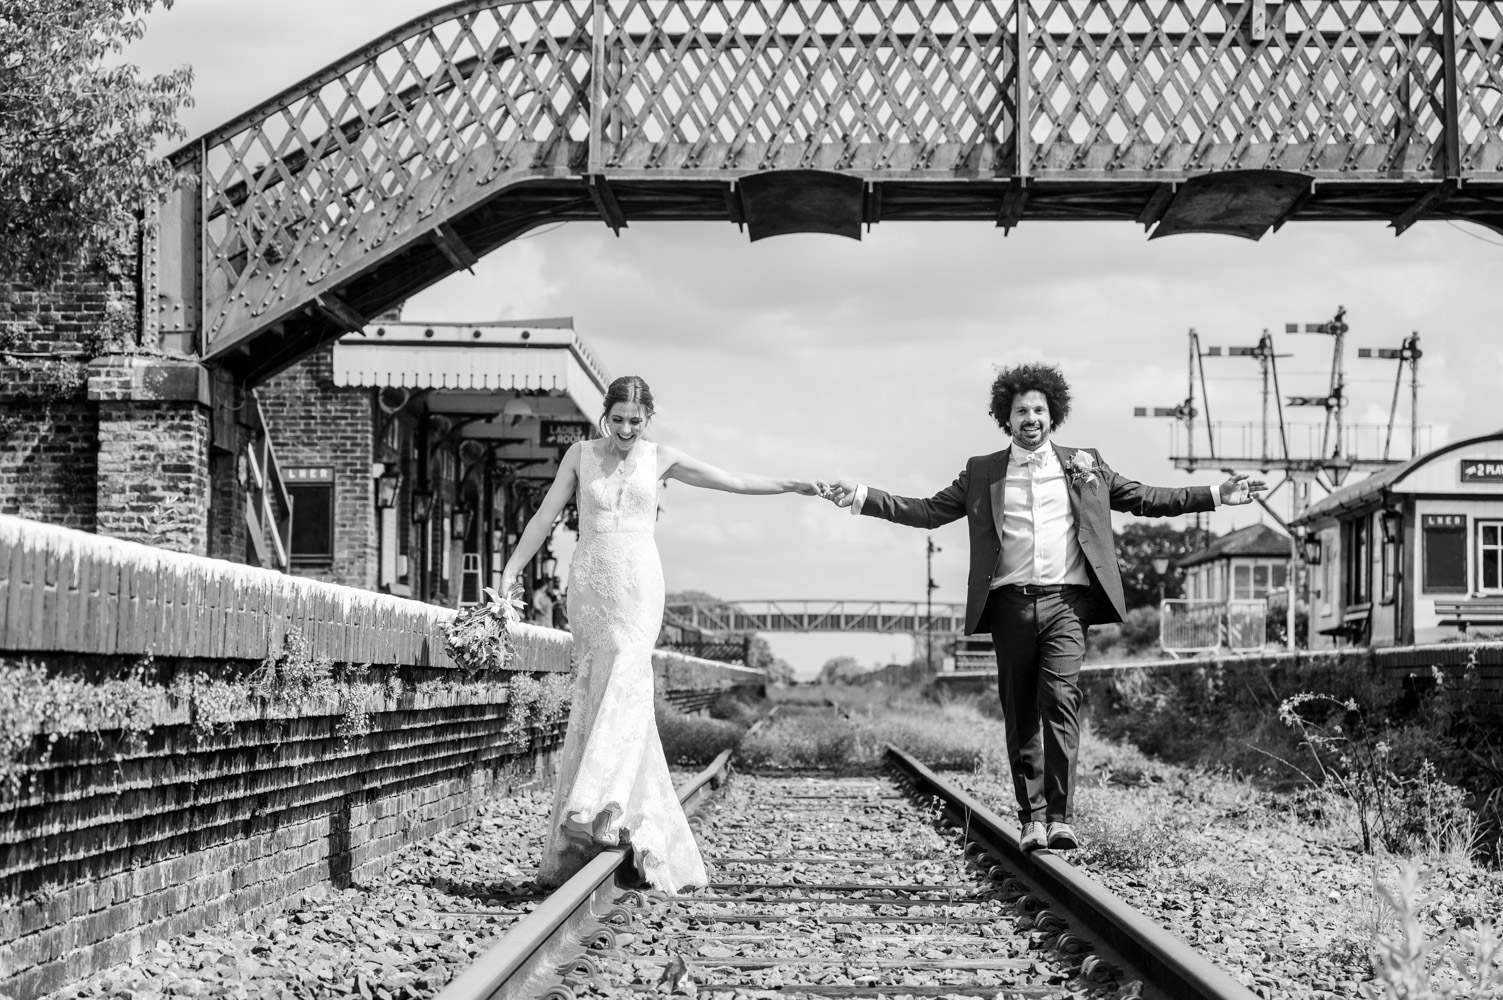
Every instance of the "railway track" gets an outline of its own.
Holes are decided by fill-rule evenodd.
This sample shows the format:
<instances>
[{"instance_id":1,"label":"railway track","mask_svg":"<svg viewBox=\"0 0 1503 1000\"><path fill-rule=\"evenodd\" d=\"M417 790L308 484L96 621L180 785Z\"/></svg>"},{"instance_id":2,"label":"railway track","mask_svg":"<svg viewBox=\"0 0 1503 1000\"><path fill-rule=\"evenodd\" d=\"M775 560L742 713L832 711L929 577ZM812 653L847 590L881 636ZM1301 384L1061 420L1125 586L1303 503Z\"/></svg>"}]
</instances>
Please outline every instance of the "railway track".
<instances>
[{"instance_id":1,"label":"railway track","mask_svg":"<svg viewBox=\"0 0 1503 1000\"><path fill-rule=\"evenodd\" d=\"M1164 997L1203 1000L1251 1000L1256 995L1050 851L1024 856L1014 827L898 749L889 748L890 776L875 778L737 776L729 785L729 753L681 787L681 799L697 827L714 880L705 890L674 896L620 889L615 878L629 860L623 850L603 853L443 990L437 1000L574 999L674 993L704 997L974 997L996 1000L1061 997Z\"/></svg>"}]
</instances>

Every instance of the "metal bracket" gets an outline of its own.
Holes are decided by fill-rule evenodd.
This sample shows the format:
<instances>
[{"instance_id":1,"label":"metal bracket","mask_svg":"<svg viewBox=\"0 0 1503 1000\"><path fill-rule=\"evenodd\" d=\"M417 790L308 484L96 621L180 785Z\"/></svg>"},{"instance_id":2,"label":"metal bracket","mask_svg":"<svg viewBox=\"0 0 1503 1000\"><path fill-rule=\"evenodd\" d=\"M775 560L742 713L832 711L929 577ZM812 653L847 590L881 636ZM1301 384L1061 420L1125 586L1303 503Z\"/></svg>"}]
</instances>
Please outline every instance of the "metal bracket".
<instances>
[{"instance_id":1,"label":"metal bracket","mask_svg":"<svg viewBox=\"0 0 1503 1000\"><path fill-rule=\"evenodd\" d=\"M1423 194L1388 224L1395 230L1395 235L1401 235L1421 218L1425 213L1438 208L1458 189L1458 183L1454 180L1447 180Z\"/></svg>"},{"instance_id":2,"label":"metal bracket","mask_svg":"<svg viewBox=\"0 0 1503 1000\"><path fill-rule=\"evenodd\" d=\"M314 297L313 304L316 310L337 327L351 333L360 332L368 322L366 318L335 294L331 292Z\"/></svg>"},{"instance_id":3,"label":"metal bracket","mask_svg":"<svg viewBox=\"0 0 1503 1000\"><path fill-rule=\"evenodd\" d=\"M618 237L620 230L628 226L627 220L611 186L603 174L592 174L588 179L589 192L601 217Z\"/></svg>"},{"instance_id":4,"label":"metal bracket","mask_svg":"<svg viewBox=\"0 0 1503 1000\"><path fill-rule=\"evenodd\" d=\"M1027 178L1018 178L1009 183L1003 194L995 225L1004 229L1004 235L1010 234L1011 229L1018 225L1028 202L1030 194Z\"/></svg>"},{"instance_id":5,"label":"metal bracket","mask_svg":"<svg viewBox=\"0 0 1503 1000\"><path fill-rule=\"evenodd\" d=\"M478 259L461 237L457 234L449 224L445 223L437 226L429 236L432 241L455 268L465 270L473 275L473 268Z\"/></svg>"}]
</instances>

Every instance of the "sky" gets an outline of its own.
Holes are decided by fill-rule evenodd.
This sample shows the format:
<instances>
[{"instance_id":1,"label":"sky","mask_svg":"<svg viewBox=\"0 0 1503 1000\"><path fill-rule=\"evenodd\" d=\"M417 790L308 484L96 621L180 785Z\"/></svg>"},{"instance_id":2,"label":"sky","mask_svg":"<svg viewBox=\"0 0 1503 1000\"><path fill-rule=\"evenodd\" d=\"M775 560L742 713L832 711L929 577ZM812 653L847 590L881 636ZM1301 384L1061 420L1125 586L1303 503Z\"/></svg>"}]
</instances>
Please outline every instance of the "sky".
<instances>
[{"instance_id":1,"label":"sky","mask_svg":"<svg viewBox=\"0 0 1503 1000\"><path fill-rule=\"evenodd\" d=\"M1148 241L1141 227L1123 223L1025 223L1007 236L990 224L886 223L856 241L826 235L792 235L752 243L730 223L632 224L617 237L605 225L573 223L511 243L409 301L404 319L462 322L569 315L610 375L639 374L650 383L659 405L652 436L724 469L803 478L854 479L910 496L928 496L951 482L970 456L1000 449L1007 441L986 412L996 367L1038 360L1060 365L1075 389L1074 412L1054 436L1062 444L1093 447L1120 473L1157 486L1211 485L1224 477L1212 468L1185 474L1171 463L1171 420L1133 418L1134 406L1174 406L1186 396L1187 331L1197 330L1206 346L1252 346L1265 328L1275 331L1283 392L1324 396L1329 375L1330 339L1282 334L1285 322L1320 322L1347 307L1349 422L1386 425L1395 372L1394 362L1357 360L1357 347L1396 347L1412 331L1422 336L1420 417L1429 447L1503 428L1498 293L1503 237L1477 226L1422 222L1400 238L1378 223L1293 224L1256 242L1226 236L1188 235ZM698 589L729 599L923 599L925 533L838 510L824 501L796 496L742 497L671 484L657 534L669 590ZM435 4L403 1L182 0L149 16L146 35L126 53L148 73L193 65L196 103L181 116L192 136L207 131ZM907 659L914 651L906 636L769 634L774 649L807 676L831 656L848 654L867 664ZM1254 360L1211 357L1205 361L1211 415L1229 423L1258 421L1260 384ZM934 531L936 600L965 600L966 528L958 522ZM1219 532L1268 519L1256 505L1217 511L1210 525ZM1376 432L1361 445L1369 453L1382 447Z\"/></svg>"}]
</instances>

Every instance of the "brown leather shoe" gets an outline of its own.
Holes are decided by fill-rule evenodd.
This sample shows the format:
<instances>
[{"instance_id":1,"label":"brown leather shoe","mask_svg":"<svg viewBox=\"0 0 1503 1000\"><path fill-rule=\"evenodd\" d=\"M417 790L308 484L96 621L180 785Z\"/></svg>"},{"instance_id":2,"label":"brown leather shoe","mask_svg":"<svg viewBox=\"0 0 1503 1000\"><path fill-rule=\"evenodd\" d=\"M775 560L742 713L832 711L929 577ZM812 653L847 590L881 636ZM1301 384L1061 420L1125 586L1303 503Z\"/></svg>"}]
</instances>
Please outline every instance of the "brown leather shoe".
<instances>
[{"instance_id":1,"label":"brown leather shoe","mask_svg":"<svg viewBox=\"0 0 1503 1000\"><path fill-rule=\"evenodd\" d=\"M1023 824L1020 842L1021 849L1025 852L1031 852L1045 848L1047 841L1045 825L1040 822L1032 821Z\"/></svg>"},{"instance_id":2,"label":"brown leather shoe","mask_svg":"<svg viewBox=\"0 0 1503 1000\"><path fill-rule=\"evenodd\" d=\"M1071 850L1079 847L1079 841L1074 831L1068 823L1060 822L1049 822L1047 826L1047 847L1052 850Z\"/></svg>"}]
</instances>

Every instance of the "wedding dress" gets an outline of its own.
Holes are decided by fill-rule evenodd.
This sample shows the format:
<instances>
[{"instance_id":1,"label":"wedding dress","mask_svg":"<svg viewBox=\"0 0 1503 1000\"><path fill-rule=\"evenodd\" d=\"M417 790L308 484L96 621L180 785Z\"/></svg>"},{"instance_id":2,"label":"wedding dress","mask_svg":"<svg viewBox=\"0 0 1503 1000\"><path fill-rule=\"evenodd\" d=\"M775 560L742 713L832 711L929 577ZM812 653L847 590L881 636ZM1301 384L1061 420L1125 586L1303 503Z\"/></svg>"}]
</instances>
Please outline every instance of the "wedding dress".
<instances>
[{"instance_id":1,"label":"wedding dress","mask_svg":"<svg viewBox=\"0 0 1503 1000\"><path fill-rule=\"evenodd\" d=\"M571 562L567 595L569 623L573 634L575 684L548 834L538 882L559 885L604 848L630 843L639 875L654 888L669 892L707 884L706 869L672 784L654 717L654 682L651 655L659 633L665 596L661 565L653 535L657 512L657 445L640 440L630 455L607 475L593 441L581 447L578 490L579 538Z\"/></svg>"}]
</instances>

